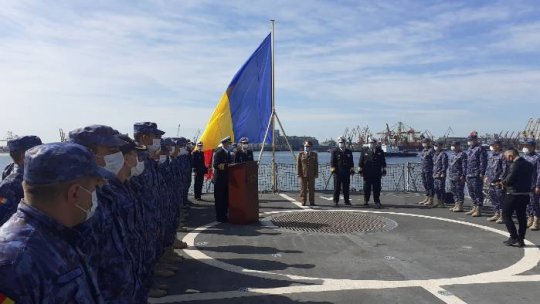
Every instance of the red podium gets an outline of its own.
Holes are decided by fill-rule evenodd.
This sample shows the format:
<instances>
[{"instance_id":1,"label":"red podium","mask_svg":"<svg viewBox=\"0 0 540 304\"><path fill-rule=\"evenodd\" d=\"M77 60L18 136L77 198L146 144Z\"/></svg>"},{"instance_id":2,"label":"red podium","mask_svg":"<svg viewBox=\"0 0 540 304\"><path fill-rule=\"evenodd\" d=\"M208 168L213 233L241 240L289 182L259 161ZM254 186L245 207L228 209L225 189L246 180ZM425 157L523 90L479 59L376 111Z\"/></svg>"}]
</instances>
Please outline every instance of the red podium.
<instances>
[{"instance_id":1,"label":"red podium","mask_svg":"<svg viewBox=\"0 0 540 304\"><path fill-rule=\"evenodd\" d=\"M228 216L229 222L233 224L244 225L258 222L259 218L258 182L258 164L254 161L250 161L231 165L228 167L229 189L229 199Z\"/></svg>"}]
</instances>

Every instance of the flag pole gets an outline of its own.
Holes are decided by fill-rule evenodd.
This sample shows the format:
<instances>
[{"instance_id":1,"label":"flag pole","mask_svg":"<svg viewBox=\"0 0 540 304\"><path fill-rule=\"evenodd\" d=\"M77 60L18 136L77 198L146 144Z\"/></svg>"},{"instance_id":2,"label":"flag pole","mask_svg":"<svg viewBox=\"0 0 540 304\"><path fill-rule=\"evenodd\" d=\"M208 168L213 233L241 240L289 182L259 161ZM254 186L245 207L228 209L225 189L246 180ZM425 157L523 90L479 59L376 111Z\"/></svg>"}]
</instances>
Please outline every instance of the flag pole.
<instances>
[{"instance_id":1,"label":"flag pole","mask_svg":"<svg viewBox=\"0 0 540 304\"><path fill-rule=\"evenodd\" d=\"M274 64L274 50L275 42L274 44L275 28L275 20L271 19L272 28L271 35L271 49L272 71L272 82L271 86L272 90L272 124L271 122L272 128L272 188L273 192L277 192L277 177L276 170L275 147L275 91L275 87Z\"/></svg>"}]
</instances>

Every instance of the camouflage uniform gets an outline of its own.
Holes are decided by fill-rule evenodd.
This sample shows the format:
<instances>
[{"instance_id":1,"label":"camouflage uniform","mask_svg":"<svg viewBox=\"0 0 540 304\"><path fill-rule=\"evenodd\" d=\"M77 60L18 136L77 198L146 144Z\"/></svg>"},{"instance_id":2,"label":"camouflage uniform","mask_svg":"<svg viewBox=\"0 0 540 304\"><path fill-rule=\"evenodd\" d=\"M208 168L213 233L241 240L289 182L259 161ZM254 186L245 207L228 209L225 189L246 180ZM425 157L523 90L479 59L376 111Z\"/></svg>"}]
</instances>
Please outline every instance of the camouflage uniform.
<instances>
[{"instance_id":1,"label":"camouflage uniform","mask_svg":"<svg viewBox=\"0 0 540 304\"><path fill-rule=\"evenodd\" d=\"M3 293L17 303L105 303L99 292L95 274L89 265L86 257L77 246L77 242L82 236L74 230L61 225L38 210L24 203L19 204L17 213L4 225L0 229L0 281L0 297Z\"/></svg>"},{"instance_id":2,"label":"camouflage uniform","mask_svg":"<svg viewBox=\"0 0 540 304\"><path fill-rule=\"evenodd\" d=\"M7 174L0 184L0 227L16 212L18 203L24 197L22 186L23 174L24 166L13 163L7 166L3 174ZM43 144L38 136L29 135L31 136L25 136L19 137L9 140L7 144L10 151L13 152L17 152L21 153L35 146Z\"/></svg>"},{"instance_id":3,"label":"camouflage uniform","mask_svg":"<svg viewBox=\"0 0 540 304\"><path fill-rule=\"evenodd\" d=\"M421 171L423 186L425 190L425 195L428 197L434 197L434 185L433 174L434 156L435 152L432 147L428 147L423 149L421 156L421 165L422 171Z\"/></svg>"},{"instance_id":4,"label":"camouflage uniform","mask_svg":"<svg viewBox=\"0 0 540 304\"><path fill-rule=\"evenodd\" d=\"M506 161L502 152L493 152L488 160L485 176L487 185L489 185L488 194L492 204L494 212L502 212L502 202L503 202L505 193L500 187L496 187L493 183L500 181L504 179L508 165Z\"/></svg>"},{"instance_id":5,"label":"camouflage uniform","mask_svg":"<svg viewBox=\"0 0 540 304\"><path fill-rule=\"evenodd\" d=\"M446 182L446 173L448 166L448 157L445 151L441 150L434 153L433 177L434 179L434 190L436 195L439 202L440 203L444 204L443 200L444 202L446 192L445 188Z\"/></svg>"},{"instance_id":6,"label":"camouflage uniform","mask_svg":"<svg viewBox=\"0 0 540 304\"><path fill-rule=\"evenodd\" d=\"M33 207L22 201L17 211L0 229L0 299L5 296L18 303L105 303L100 293L95 274L88 261L87 257L83 254L78 245L83 236L73 229L63 225L40 210L37 201ZM55 143L35 147L26 152L23 180L30 185L46 185L72 181L82 177L102 177L106 175L103 169L98 167L91 151L80 145L68 143Z\"/></svg>"},{"instance_id":7,"label":"camouflage uniform","mask_svg":"<svg viewBox=\"0 0 540 304\"><path fill-rule=\"evenodd\" d=\"M475 207L479 207L483 205L484 196L483 191L483 179L487 165L487 153L483 147L479 145L471 147L466 151L467 157L467 163L466 178L468 191L471 198Z\"/></svg>"},{"instance_id":8,"label":"camouflage uniform","mask_svg":"<svg viewBox=\"0 0 540 304\"><path fill-rule=\"evenodd\" d=\"M535 152L531 152L533 153L524 154L522 157L533 165L533 172L531 189L532 193L530 196L530 202L527 207L527 213L529 217L540 217L540 196L536 195L534 191L536 187L540 187L540 155Z\"/></svg>"},{"instance_id":9,"label":"camouflage uniform","mask_svg":"<svg viewBox=\"0 0 540 304\"><path fill-rule=\"evenodd\" d=\"M451 191L454 197L455 202L463 203L464 199L465 174L467 166L467 156L465 152L461 151L457 152L453 151L450 157L449 166L449 175L451 186Z\"/></svg>"},{"instance_id":10,"label":"camouflage uniform","mask_svg":"<svg viewBox=\"0 0 540 304\"><path fill-rule=\"evenodd\" d=\"M24 196L22 185L23 177L23 167L15 165L12 172L0 183L0 227L16 212L18 203Z\"/></svg>"}]
</instances>

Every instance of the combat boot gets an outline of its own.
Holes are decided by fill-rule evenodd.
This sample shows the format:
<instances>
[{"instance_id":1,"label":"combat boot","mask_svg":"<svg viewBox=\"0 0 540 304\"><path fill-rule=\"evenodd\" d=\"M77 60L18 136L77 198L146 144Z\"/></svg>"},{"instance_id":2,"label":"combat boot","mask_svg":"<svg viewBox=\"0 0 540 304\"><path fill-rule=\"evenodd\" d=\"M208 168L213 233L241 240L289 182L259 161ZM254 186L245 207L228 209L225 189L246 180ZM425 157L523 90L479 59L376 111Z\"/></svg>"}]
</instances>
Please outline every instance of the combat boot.
<instances>
[{"instance_id":1,"label":"combat boot","mask_svg":"<svg viewBox=\"0 0 540 304\"><path fill-rule=\"evenodd\" d=\"M540 230L540 225L539 218L535 216L533 220L533 222L530 228L531 231L536 231Z\"/></svg>"},{"instance_id":2,"label":"combat boot","mask_svg":"<svg viewBox=\"0 0 540 304\"><path fill-rule=\"evenodd\" d=\"M438 202L431 207L433 208L445 208L445 204L443 200L438 198L437 201Z\"/></svg>"},{"instance_id":3,"label":"combat boot","mask_svg":"<svg viewBox=\"0 0 540 304\"><path fill-rule=\"evenodd\" d=\"M504 224L504 220L502 215L502 211L499 212L499 217L496 221L497 224Z\"/></svg>"},{"instance_id":4,"label":"combat boot","mask_svg":"<svg viewBox=\"0 0 540 304\"><path fill-rule=\"evenodd\" d=\"M462 212L464 211L463 206L464 203L462 201L458 201L457 203L457 207L454 208L453 212Z\"/></svg>"},{"instance_id":5,"label":"combat boot","mask_svg":"<svg viewBox=\"0 0 540 304\"><path fill-rule=\"evenodd\" d=\"M454 206L448 209L451 210L449 211L455 212L455 211L458 207L458 201L455 201L454 204Z\"/></svg>"},{"instance_id":6,"label":"combat boot","mask_svg":"<svg viewBox=\"0 0 540 304\"><path fill-rule=\"evenodd\" d=\"M487 221L494 222L498 220L500 216L500 213L499 212L495 212L493 216L488 218L487 217Z\"/></svg>"},{"instance_id":7,"label":"combat boot","mask_svg":"<svg viewBox=\"0 0 540 304\"><path fill-rule=\"evenodd\" d=\"M156 269L155 268L154 274L155 276L160 277L169 277L174 276L174 272L169 270L164 269L161 267Z\"/></svg>"},{"instance_id":8,"label":"combat boot","mask_svg":"<svg viewBox=\"0 0 540 304\"><path fill-rule=\"evenodd\" d=\"M534 219L534 217L533 216L529 216L528 219L527 223L527 227L530 228L532 226Z\"/></svg>"},{"instance_id":9,"label":"combat boot","mask_svg":"<svg viewBox=\"0 0 540 304\"><path fill-rule=\"evenodd\" d=\"M472 214L471 216L474 217L481 217L481 206L477 206L475 210Z\"/></svg>"},{"instance_id":10,"label":"combat boot","mask_svg":"<svg viewBox=\"0 0 540 304\"><path fill-rule=\"evenodd\" d=\"M427 202L422 205L427 206L433 206L433 201L434 201L432 196L429 196Z\"/></svg>"},{"instance_id":11,"label":"combat boot","mask_svg":"<svg viewBox=\"0 0 540 304\"><path fill-rule=\"evenodd\" d=\"M475 206L473 206L469 211L464 214L469 215L471 215L475 212L477 207Z\"/></svg>"},{"instance_id":12,"label":"combat boot","mask_svg":"<svg viewBox=\"0 0 540 304\"><path fill-rule=\"evenodd\" d=\"M429 199L429 196L426 195L424 199L425 200L423 200L417 203L420 205L423 205L427 203Z\"/></svg>"},{"instance_id":13,"label":"combat boot","mask_svg":"<svg viewBox=\"0 0 540 304\"><path fill-rule=\"evenodd\" d=\"M151 287L148 293L148 296L151 298L159 298L163 297L167 295L167 291L160 289L156 287Z\"/></svg>"},{"instance_id":14,"label":"combat boot","mask_svg":"<svg viewBox=\"0 0 540 304\"><path fill-rule=\"evenodd\" d=\"M175 240L173 245L174 249L184 249L188 248L188 247L187 243L184 242L179 240Z\"/></svg>"}]
</instances>

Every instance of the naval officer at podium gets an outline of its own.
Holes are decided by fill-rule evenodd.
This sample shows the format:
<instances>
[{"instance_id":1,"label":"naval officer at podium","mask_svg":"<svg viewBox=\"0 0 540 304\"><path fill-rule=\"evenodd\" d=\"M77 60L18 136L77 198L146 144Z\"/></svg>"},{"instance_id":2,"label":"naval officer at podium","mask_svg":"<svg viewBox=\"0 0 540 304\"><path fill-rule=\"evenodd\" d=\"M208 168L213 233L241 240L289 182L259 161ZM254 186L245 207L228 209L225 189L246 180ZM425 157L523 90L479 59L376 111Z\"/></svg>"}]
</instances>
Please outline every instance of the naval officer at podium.
<instances>
[{"instance_id":1,"label":"naval officer at podium","mask_svg":"<svg viewBox=\"0 0 540 304\"><path fill-rule=\"evenodd\" d=\"M214 181L214 193L216 217L216 220L220 222L228 222L228 173L228 167L231 162L231 157L229 149L231 142L230 136L228 136L221 140L221 146L218 150L214 152L213 157Z\"/></svg>"}]
</instances>

